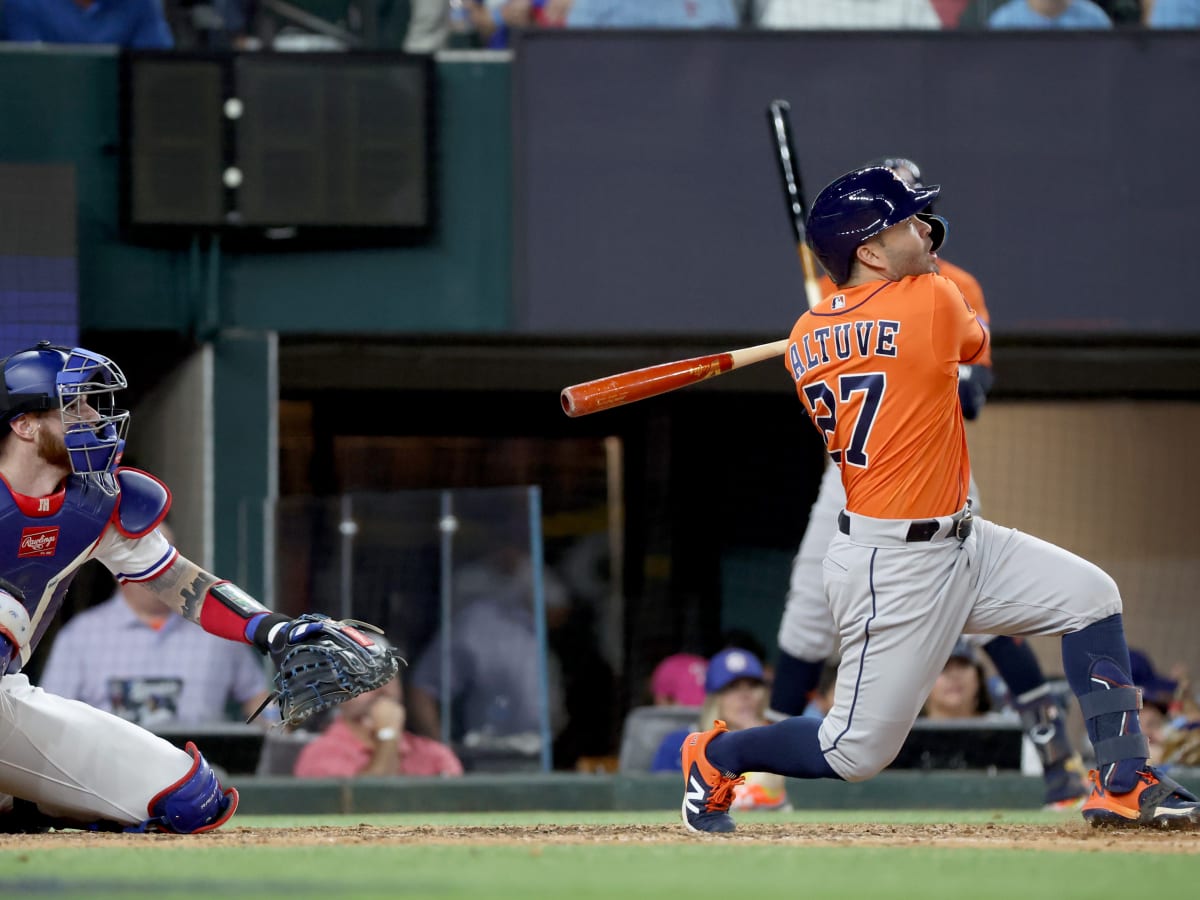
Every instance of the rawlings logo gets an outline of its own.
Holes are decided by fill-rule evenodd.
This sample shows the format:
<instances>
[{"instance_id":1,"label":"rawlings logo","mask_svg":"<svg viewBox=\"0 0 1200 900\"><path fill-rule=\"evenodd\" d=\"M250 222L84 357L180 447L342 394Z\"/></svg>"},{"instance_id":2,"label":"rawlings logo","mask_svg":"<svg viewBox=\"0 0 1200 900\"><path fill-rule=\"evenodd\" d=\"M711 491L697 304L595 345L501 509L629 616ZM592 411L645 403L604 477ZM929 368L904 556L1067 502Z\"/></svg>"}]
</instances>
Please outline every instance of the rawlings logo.
<instances>
[{"instance_id":1,"label":"rawlings logo","mask_svg":"<svg viewBox=\"0 0 1200 900\"><path fill-rule=\"evenodd\" d=\"M27 528L23 529L17 558L37 556L53 556L56 550L59 531L59 526L44 528Z\"/></svg>"}]
</instances>

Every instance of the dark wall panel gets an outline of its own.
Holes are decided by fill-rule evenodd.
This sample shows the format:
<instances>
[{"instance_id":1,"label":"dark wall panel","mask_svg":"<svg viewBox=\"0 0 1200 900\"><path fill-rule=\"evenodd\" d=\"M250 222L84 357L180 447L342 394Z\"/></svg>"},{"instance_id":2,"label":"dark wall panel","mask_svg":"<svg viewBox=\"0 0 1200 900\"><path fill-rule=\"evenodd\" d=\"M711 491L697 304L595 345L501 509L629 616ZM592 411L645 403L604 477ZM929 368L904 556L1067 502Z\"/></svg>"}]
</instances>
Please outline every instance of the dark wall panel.
<instances>
[{"instance_id":1,"label":"dark wall panel","mask_svg":"<svg viewBox=\"0 0 1200 900\"><path fill-rule=\"evenodd\" d=\"M768 134L764 107L775 96L792 102L799 160L810 199L829 179L884 153L912 156L945 188L938 208L953 224L944 255L974 271L985 287L996 333L1063 335L1078 333L1200 334L1200 309L1190 285L1191 223L1200 200L1193 153L1200 140L1200 33L894 34L810 32L722 33L568 32L534 32L521 43L515 65L516 301L520 328L531 334L785 333L803 307L800 279Z\"/></svg>"}]
</instances>

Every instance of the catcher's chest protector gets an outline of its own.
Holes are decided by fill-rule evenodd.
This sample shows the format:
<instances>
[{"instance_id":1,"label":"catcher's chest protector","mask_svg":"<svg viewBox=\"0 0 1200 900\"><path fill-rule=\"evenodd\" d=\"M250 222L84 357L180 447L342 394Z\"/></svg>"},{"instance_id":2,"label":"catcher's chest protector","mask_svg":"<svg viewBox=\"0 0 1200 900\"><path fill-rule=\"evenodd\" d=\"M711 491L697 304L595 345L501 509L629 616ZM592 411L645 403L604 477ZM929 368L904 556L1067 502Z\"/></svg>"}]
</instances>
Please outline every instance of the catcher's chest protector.
<instances>
[{"instance_id":1,"label":"catcher's chest protector","mask_svg":"<svg viewBox=\"0 0 1200 900\"><path fill-rule=\"evenodd\" d=\"M6 485L0 493L0 571L24 592L26 609L36 626L24 658L31 654L59 608L71 581L108 525L116 499L78 476L70 476L63 492L44 498L15 498ZM22 662L19 658L10 663L9 671L18 671Z\"/></svg>"}]
</instances>

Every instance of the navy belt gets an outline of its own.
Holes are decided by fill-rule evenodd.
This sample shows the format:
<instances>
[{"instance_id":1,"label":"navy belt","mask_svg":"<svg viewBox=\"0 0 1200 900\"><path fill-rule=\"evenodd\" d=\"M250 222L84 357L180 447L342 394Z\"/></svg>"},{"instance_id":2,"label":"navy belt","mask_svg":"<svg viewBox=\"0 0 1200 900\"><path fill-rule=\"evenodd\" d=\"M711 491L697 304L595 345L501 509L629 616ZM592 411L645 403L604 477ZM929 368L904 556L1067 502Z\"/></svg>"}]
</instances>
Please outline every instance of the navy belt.
<instances>
[{"instance_id":1,"label":"navy belt","mask_svg":"<svg viewBox=\"0 0 1200 900\"><path fill-rule=\"evenodd\" d=\"M936 536L941 527L941 523L936 520L916 520L911 523L905 538L906 542L928 542ZM973 525L972 518L968 512L956 523L953 534L960 540L965 540L971 533ZM841 511L838 518L839 530L845 535L850 535L850 521L845 512Z\"/></svg>"}]
</instances>

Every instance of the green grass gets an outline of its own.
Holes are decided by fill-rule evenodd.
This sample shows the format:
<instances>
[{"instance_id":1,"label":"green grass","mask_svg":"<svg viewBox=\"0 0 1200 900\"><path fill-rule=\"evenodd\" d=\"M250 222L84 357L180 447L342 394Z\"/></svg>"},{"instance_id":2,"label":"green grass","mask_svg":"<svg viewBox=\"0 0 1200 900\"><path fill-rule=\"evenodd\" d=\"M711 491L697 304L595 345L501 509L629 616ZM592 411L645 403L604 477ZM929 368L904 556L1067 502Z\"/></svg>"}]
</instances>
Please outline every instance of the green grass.
<instances>
[{"instance_id":1,"label":"green grass","mask_svg":"<svg viewBox=\"0 0 1200 900\"><path fill-rule=\"evenodd\" d=\"M1190 854L1139 856L1112 848L1120 842L1095 842L1096 853L925 847L809 847L769 842L700 840L672 843L615 842L518 846L345 843L291 848L204 844L201 840L151 838L155 847L99 841L96 847L0 851L0 896L108 898L329 898L573 898L770 898L919 898L923 900L1059 900L1140 895L1151 887L1156 896L1193 896L1200 859ZM237 817L240 827L267 828L320 825L415 825L650 824L677 825L676 817L662 813L509 813L327 817ZM1038 813L856 811L832 813L810 812L739 817L739 822L1012 823L1059 823L1062 816Z\"/></svg>"}]
</instances>

